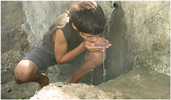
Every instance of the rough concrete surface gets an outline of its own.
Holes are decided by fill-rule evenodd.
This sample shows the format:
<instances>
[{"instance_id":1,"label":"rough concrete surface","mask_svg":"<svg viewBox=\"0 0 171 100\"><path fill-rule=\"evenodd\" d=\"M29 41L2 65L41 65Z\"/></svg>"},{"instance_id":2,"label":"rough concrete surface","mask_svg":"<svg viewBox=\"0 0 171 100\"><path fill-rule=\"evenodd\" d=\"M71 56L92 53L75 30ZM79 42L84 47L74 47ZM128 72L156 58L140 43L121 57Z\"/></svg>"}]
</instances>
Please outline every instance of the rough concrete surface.
<instances>
[{"instance_id":1,"label":"rough concrete surface","mask_svg":"<svg viewBox=\"0 0 171 100\"><path fill-rule=\"evenodd\" d=\"M63 99L169 99L170 97L170 89L169 91L170 86L169 81L170 77L163 74L149 74L148 72L133 70L126 74L123 74L112 80L110 80L97 86L85 85L87 84L81 83L74 84L68 83L53 83L47 86L46 86L32 97L31 100L46 99L56 99L54 98Z\"/></svg>"},{"instance_id":2,"label":"rough concrete surface","mask_svg":"<svg viewBox=\"0 0 171 100\"><path fill-rule=\"evenodd\" d=\"M170 76L162 74L156 73L158 74L151 74L146 71L142 71L134 70L131 71L126 74L123 74L113 79L96 86L92 85L88 85L84 83L75 83L77 84L70 83L66 83L67 78L60 76L60 74L54 74L56 73L53 67L49 67L47 73L47 75L50 79L50 84L42 89L38 92L37 93L35 92L38 85L38 84L35 83L17 84L13 81L8 82L7 84L1 85L1 95L2 99L8 99L31 98L31 100L38 99L42 100L43 99L78 99L129 99L169 99L170 97Z\"/></svg>"},{"instance_id":3,"label":"rough concrete surface","mask_svg":"<svg viewBox=\"0 0 171 100\"><path fill-rule=\"evenodd\" d=\"M132 53L128 54L129 58L134 64L134 68L149 70L153 70L153 71L170 75L170 1L144 1L146 2L140 1L136 2L132 1L133 2L121 2L121 6L124 12L124 19L121 21L124 21L126 25L126 32L125 37L127 40L129 49Z\"/></svg>"}]
</instances>

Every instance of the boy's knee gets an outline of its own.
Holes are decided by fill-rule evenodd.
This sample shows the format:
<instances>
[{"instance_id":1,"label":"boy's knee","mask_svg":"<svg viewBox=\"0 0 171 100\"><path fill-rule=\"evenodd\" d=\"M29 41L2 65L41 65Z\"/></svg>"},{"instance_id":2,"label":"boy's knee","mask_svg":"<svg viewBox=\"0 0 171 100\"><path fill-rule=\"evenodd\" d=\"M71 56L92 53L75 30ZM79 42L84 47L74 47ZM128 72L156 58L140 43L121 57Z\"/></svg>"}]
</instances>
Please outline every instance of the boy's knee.
<instances>
[{"instance_id":1,"label":"boy's knee","mask_svg":"<svg viewBox=\"0 0 171 100\"><path fill-rule=\"evenodd\" d=\"M106 58L106 54L105 51L103 55L103 52L95 52L94 51L92 60L96 66L100 66L102 63L104 59L104 62Z\"/></svg>"},{"instance_id":2,"label":"boy's knee","mask_svg":"<svg viewBox=\"0 0 171 100\"><path fill-rule=\"evenodd\" d=\"M16 79L21 80L19 81L26 82L28 80L29 80L31 72L28 70L26 70L28 69L20 66L16 66L15 71L14 69Z\"/></svg>"},{"instance_id":3,"label":"boy's knee","mask_svg":"<svg viewBox=\"0 0 171 100\"><path fill-rule=\"evenodd\" d=\"M34 72L38 69L33 67L34 66L30 66L29 61L20 61L19 63L14 70L15 75L16 79L17 79L23 82L27 82L30 78L33 73L34 75Z\"/></svg>"}]
</instances>

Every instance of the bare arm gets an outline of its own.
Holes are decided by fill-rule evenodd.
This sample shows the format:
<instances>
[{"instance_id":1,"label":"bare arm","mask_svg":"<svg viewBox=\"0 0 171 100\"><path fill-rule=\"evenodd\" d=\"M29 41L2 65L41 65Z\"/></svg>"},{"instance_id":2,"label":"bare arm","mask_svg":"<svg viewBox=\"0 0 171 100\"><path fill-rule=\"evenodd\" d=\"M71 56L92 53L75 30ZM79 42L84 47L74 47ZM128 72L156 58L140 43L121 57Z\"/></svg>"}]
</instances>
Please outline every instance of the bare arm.
<instances>
[{"instance_id":1,"label":"bare arm","mask_svg":"<svg viewBox=\"0 0 171 100\"><path fill-rule=\"evenodd\" d=\"M54 42L55 43L54 50L56 62L59 64L63 64L68 62L75 58L76 57L80 54L85 50L86 50L82 42L79 46L72 50L68 52L67 51L68 47L67 49L67 42L61 29L57 29L55 33L55 37Z\"/></svg>"}]
</instances>

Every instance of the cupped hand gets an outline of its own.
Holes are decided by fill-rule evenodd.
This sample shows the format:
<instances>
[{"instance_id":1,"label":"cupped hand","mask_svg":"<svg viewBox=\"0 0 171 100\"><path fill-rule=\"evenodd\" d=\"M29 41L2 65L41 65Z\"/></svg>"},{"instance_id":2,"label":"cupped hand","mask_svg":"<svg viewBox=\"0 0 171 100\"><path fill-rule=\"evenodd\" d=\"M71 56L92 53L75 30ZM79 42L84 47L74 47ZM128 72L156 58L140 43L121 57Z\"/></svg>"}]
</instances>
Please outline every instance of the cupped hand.
<instances>
[{"instance_id":1,"label":"cupped hand","mask_svg":"<svg viewBox=\"0 0 171 100\"><path fill-rule=\"evenodd\" d=\"M100 47L105 49L110 47L112 45L111 42L110 44L108 40L102 37L98 37L97 41L93 43L96 45L94 46Z\"/></svg>"},{"instance_id":2,"label":"cupped hand","mask_svg":"<svg viewBox=\"0 0 171 100\"><path fill-rule=\"evenodd\" d=\"M95 44L89 41L84 41L84 47L91 52L97 51L101 51L101 47L97 46L95 46Z\"/></svg>"},{"instance_id":3,"label":"cupped hand","mask_svg":"<svg viewBox=\"0 0 171 100\"><path fill-rule=\"evenodd\" d=\"M109 41L101 37L98 37L97 41L95 42L88 41L84 41L84 47L91 52L98 51L105 51L105 49L109 48L112 44L109 43Z\"/></svg>"}]
</instances>

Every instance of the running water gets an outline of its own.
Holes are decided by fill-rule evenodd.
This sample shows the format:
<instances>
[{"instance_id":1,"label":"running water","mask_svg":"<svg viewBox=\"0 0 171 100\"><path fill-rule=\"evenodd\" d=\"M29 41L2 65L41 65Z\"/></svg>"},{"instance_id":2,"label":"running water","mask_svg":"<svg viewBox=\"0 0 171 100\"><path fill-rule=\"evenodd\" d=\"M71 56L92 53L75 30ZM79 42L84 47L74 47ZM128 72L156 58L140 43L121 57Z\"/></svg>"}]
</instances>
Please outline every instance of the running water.
<instances>
[{"instance_id":1,"label":"running water","mask_svg":"<svg viewBox=\"0 0 171 100\"><path fill-rule=\"evenodd\" d=\"M91 75L91 81L90 85L92 86L93 80L93 73L94 61L92 59L92 67L90 75ZM93 52L90 52L90 57L91 57Z\"/></svg>"},{"instance_id":2,"label":"running water","mask_svg":"<svg viewBox=\"0 0 171 100\"><path fill-rule=\"evenodd\" d=\"M105 56L106 50L102 52L102 59L103 73L103 82L105 82L106 73L105 64L104 65L105 60ZM107 27L109 20L110 22L111 16L111 15L113 11L117 6L116 4L114 5L113 6L113 7L108 16L105 24L105 27L106 29L106 25ZM99 46L103 46L107 45L103 43L103 38L105 38L104 32L105 33L106 33L105 30L104 28L104 30L102 34L102 39ZM93 82L93 69L94 65L92 64L91 78L91 86ZM92 53L91 51L90 56L91 58ZM109 26L107 31L108 33L109 30ZM94 63L93 60L92 63ZM96 46L98 46L97 44Z\"/></svg>"},{"instance_id":3,"label":"running water","mask_svg":"<svg viewBox=\"0 0 171 100\"><path fill-rule=\"evenodd\" d=\"M106 74L105 63L104 65L105 55L105 51L103 51L102 56L103 54L102 59L103 71L103 83L105 80Z\"/></svg>"},{"instance_id":4,"label":"running water","mask_svg":"<svg viewBox=\"0 0 171 100\"><path fill-rule=\"evenodd\" d=\"M104 61L105 61L105 56L106 50L102 52L102 59L103 73L103 82L105 82L106 72ZM106 25L107 27L109 20L110 22L111 16L111 15L113 11L115 8L116 7L112 8L112 9L109 14L106 21L105 26L106 29ZM103 38L105 38L104 32L105 33L103 30L102 36L102 40L103 41ZM100 46L104 46L105 45L101 42ZM108 29L109 31L109 26Z\"/></svg>"},{"instance_id":5,"label":"running water","mask_svg":"<svg viewBox=\"0 0 171 100\"><path fill-rule=\"evenodd\" d=\"M91 84L90 84L92 87L93 79L93 70L92 68L91 75Z\"/></svg>"}]
</instances>

